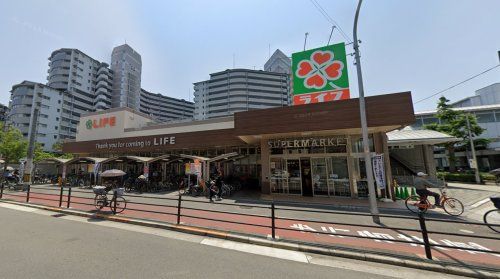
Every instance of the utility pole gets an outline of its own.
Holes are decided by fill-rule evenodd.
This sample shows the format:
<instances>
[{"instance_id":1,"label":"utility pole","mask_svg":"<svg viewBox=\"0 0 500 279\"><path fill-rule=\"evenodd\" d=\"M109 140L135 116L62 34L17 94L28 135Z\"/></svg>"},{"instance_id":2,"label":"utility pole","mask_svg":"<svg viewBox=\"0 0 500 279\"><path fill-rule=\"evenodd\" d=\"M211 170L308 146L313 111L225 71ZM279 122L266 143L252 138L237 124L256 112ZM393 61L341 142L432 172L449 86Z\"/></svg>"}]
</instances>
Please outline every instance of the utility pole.
<instances>
[{"instance_id":1,"label":"utility pole","mask_svg":"<svg viewBox=\"0 0 500 279\"><path fill-rule=\"evenodd\" d=\"M471 147L472 159L471 168L474 168L475 172L475 177L476 183L480 184L481 182L478 167L477 163L477 159L476 155L475 148L473 141L470 124L469 118L469 114L466 114L466 120L468 129L468 133Z\"/></svg>"},{"instance_id":2,"label":"utility pole","mask_svg":"<svg viewBox=\"0 0 500 279\"><path fill-rule=\"evenodd\" d=\"M307 31L305 34L304 45L303 49L305 52L306 46L307 38L309 34Z\"/></svg>"},{"instance_id":3,"label":"utility pole","mask_svg":"<svg viewBox=\"0 0 500 279\"><path fill-rule=\"evenodd\" d=\"M25 176L27 173L29 181L30 183L32 180L33 166L34 156L35 142L37 131L39 113L39 109L35 108L33 112L32 119L29 136L27 158L25 168Z\"/></svg>"},{"instance_id":4,"label":"utility pole","mask_svg":"<svg viewBox=\"0 0 500 279\"><path fill-rule=\"evenodd\" d=\"M354 42L353 43L355 54L355 61L357 70L357 74L359 91L359 96L360 114L361 124L363 143L363 150L365 161L367 180L368 185L369 199L370 211L373 216L373 221L376 223L380 223L379 213L377 205L376 194L376 189L375 189L373 173L371 157L369 146L368 129L367 125L365 101L360 58L359 49L359 43L357 35L357 27L360 9L363 0L359 0L357 8L355 15L353 31Z\"/></svg>"}]
</instances>

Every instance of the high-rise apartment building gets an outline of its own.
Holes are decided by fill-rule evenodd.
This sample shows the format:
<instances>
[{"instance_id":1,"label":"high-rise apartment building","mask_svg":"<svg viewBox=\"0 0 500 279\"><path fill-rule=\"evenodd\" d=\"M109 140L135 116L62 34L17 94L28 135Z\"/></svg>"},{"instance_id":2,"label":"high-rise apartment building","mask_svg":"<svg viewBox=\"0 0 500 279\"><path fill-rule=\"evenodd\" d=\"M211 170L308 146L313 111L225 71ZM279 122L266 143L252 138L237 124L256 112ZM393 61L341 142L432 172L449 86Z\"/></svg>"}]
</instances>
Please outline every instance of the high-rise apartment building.
<instances>
[{"instance_id":1,"label":"high-rise apartment building","mask_svg":"<svg viewBox=\"0 0 500 279\"><path fill-rule=\"evenodd\" d=\"M159 122L165 122L174 120L187 119L192 119L194 115L194 103L187 101L183 99L178 99L162 95L163 94L149 92L141 88L140 107L139 111L146 114L150 116L154 119Z\"/></svg>"},{"instance_id":2,"label":"high-rise apartment building","mask_svg":"<svg viewBox=\"0 0 500 279\"><path fill-rule=\"evenodd\" d=\"M72 112L76 109L68 104L71 99L70 94L43 84L29 81L24 81L13 86L11 92L10 111L8 115L8 124L13 126L19 129L25 138L30 138L31 133L35 133L34 138L36 142L41 144L42 148L46 151L52 151L53 144L63 139L74 138L76 131L76 126L80 118Z\"/></svg>"},{"instance_id":3,"label":"high-rise apartment building","mask_svg":"<svg viewBox=\"0 0 500 279\"><path fill-rule=\"evenodd\" d=\"M271 56L267 62L265 63L264 68L265 71L273 72L290 74L291 72L291 59L282 52L281 50L277 49Z\"/></svg>"},{"instance_id":4,"label":"high-rise apartment building","mask_svg":"<svg viewBox=\"0 0 500 279\"><path fill-rule=\"evenodd\" d=\"M138 53L128 45L124 44L125 45L118 46L113 49L111 60L111 68L113 72L114 81L113 86L112 103L112 107L128 107L138 111L140 110L141 77L142 63L140 53Z\"/></svg>"},{"instance_id":5,"label":"high-rise apartment building","mask_svg":"<svg viewBox=\"0 0 500 279\"><path fill-rule=\"evenodd\" d=\"M237 69L229 69L224 71L210 74L210 80L194 83L195 119L199 120L204 119L220 117L231 115L236 112L257 109L288 106L290 102L289 91L290 93L290 76L286 73L271 72L259 70Z\"/></svg>"},{"instance_id":6,"label":"high-rise apartment building","mask_svg":"<svg viewBox=\"0 0 500 279\"><path fill-rule=\"evenodd\" d=\"M4 122L7 118L8 113L9 111L9 107L2 104L0 104L0 122Z\"/></svg>"},{"instance_id":7,"label":"high-rise apartment building","mask_svg":"<svg viewBox=\"0 0 500 279\"><path fill-rule=\"evenodd\" d=\"M47 85L29 81L14 85L11 92L11 100L10 105L12 110L8 115L8 123L20 129L25 137L29 136L31 127L35 127L36 135L35 140L43 144L45 151L52 151L52 144L60 140L75 138L76 130L81 115L95 111L108 109L114 106L126 106L138 111L145 111L159 121L166 121L193 117L194 103L147 92L144 89L142 95L140 86L141 74L141 56L126 44L114 49L112 59L114 72L108 64L96 60L77 49L63 48L55 51L50 55ZM32 117L34 107L38 108L38 124L33 126L36 119Z\"/></svg>"}]
</instances>

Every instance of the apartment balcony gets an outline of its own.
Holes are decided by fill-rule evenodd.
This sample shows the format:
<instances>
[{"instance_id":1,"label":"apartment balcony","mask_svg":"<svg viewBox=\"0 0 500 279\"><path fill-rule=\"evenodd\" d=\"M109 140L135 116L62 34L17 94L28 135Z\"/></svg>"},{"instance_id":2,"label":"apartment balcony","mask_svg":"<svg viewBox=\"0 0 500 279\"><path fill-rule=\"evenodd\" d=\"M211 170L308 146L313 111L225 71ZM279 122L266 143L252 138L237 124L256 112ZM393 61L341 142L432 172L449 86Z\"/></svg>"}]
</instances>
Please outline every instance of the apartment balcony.
<instances>
[{"instance_id":1,"label":"apartment balcony","mask_svg":"<svg viewBox=\"0 0 500 279\"><path fill-rule=\"evenodd\" d=\"M96 87L108 87L109 85L107 81L101 80L97 82Z\"/></svg>"},{"instance_id":2,"label":"apartment balcony","mask_svg":"<svg viewBox=\"0 0 500 279\"><path fill-rule=\"evenodd\" d=\"M109 75L105 73L99 73L101 74L97 74L97 81L104 80L104 81L108 81L109 79Z\"/></svg>"},{"instance_id":3,"label":"apartment balcony","mask_svg":"<svg viewBox=\"0 0 500 279\"><path fill-rule=\"evenodd\" d=\"M107 76L110 72L109 68L101 67L100 67L97 72L97 75L103 74L107 74Z\"/></svg>"}]
</instances>

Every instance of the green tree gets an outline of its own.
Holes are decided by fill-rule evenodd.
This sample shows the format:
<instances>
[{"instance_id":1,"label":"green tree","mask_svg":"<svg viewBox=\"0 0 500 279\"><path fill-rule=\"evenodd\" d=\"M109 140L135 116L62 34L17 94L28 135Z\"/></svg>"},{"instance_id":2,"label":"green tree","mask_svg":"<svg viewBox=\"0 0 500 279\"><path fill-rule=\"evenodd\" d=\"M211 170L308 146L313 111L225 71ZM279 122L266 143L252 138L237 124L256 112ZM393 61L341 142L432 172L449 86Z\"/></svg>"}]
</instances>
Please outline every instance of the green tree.
<instances>
[{"instance_id":1,"label":"green tree","mask_svg":"<svg viewBox=\"0 0 500 279\"><path fill-rule=\"evenodd\" d=\"M73 158L73 155L68 153L63 153L62 149L63 143L62 141L57 141L59 142L54 143L52 147L52 148L54 151L54 152L58 158L71 159Z\"/></svg>"},{"instance_id":2,"label":"green tree","mask_svg":"<svg viewBox=\"0 0 500 279\"><path fill-rule=\"evenodd\" d=\"M37 162L46 159L55 157L55 155L49 152L45 152L43 149L43 148L40 143L35 143L34 154L34 161Z\"/></svg>"},{"instance_id":3,"label":"green tree","mask_svg":"<svg viewBox=\"0 0 500 279\"><path fill-rule=\"evenodd\" d=\"M459 143L453 142L444 144L444 145L448 152L450 173L456 171L456 163L455 148L458 146L466 146L469 141L469 137L467 123L467 116L469 119L472 137L477 137L483 133L484 129L478 125L475 115L466 113L462 111L455 110L447 103L450 101L443 96L438 101L436 117L440 120L440 123L434 123L423 126L427 129L433 130L445 133L461 140ZM483 139L477 140L484 144L488 140Z\"/></svg>"},{"instance_id":4,"label":"green tree","mask_svg":"<svg viewBox=\"0 0 500 279\"><path fill-rule=\"evenodd\" d=\"M8 164L18 162L21 158L26 157L27 153L28 142L24 139L22 133L17 129L13 127L6 127L5 130L3 122L0 126L0 153L4 162L4 167L3 171L5 172Z\"/></svg>"}]
</instances>

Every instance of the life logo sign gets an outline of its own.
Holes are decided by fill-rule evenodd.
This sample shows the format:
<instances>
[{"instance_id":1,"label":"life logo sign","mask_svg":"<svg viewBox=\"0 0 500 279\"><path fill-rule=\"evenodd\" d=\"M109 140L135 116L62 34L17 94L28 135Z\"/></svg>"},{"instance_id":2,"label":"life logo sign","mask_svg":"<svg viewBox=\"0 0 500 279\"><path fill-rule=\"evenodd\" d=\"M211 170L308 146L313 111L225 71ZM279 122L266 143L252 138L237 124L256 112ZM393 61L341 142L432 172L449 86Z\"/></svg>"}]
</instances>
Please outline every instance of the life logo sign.
<instances>
[{"instance_id":1,"label":"life logo sign","mask_svg":"<svg viewBox=\"0 0 500 279\"><path fill-rule=\"evenodd\" d=\"M331 45L292 54L293 90L293 103L296 105L341 100L350 98L349 85L345 46L344 42L339 44Z\"/></svg>"},{"instance_id":2,"label":"life logo sign","mask_svg":"<svg viewBox=\"0 0 500 279\"><path fill-rule=\"evenodd\" d=\"M101 128L112 127L116 126L116 116L113 116L109 117L102 117L98 119L91 119L87 120L85 124L87 129L97 129Z\"/></svg>"}]
</instances>

